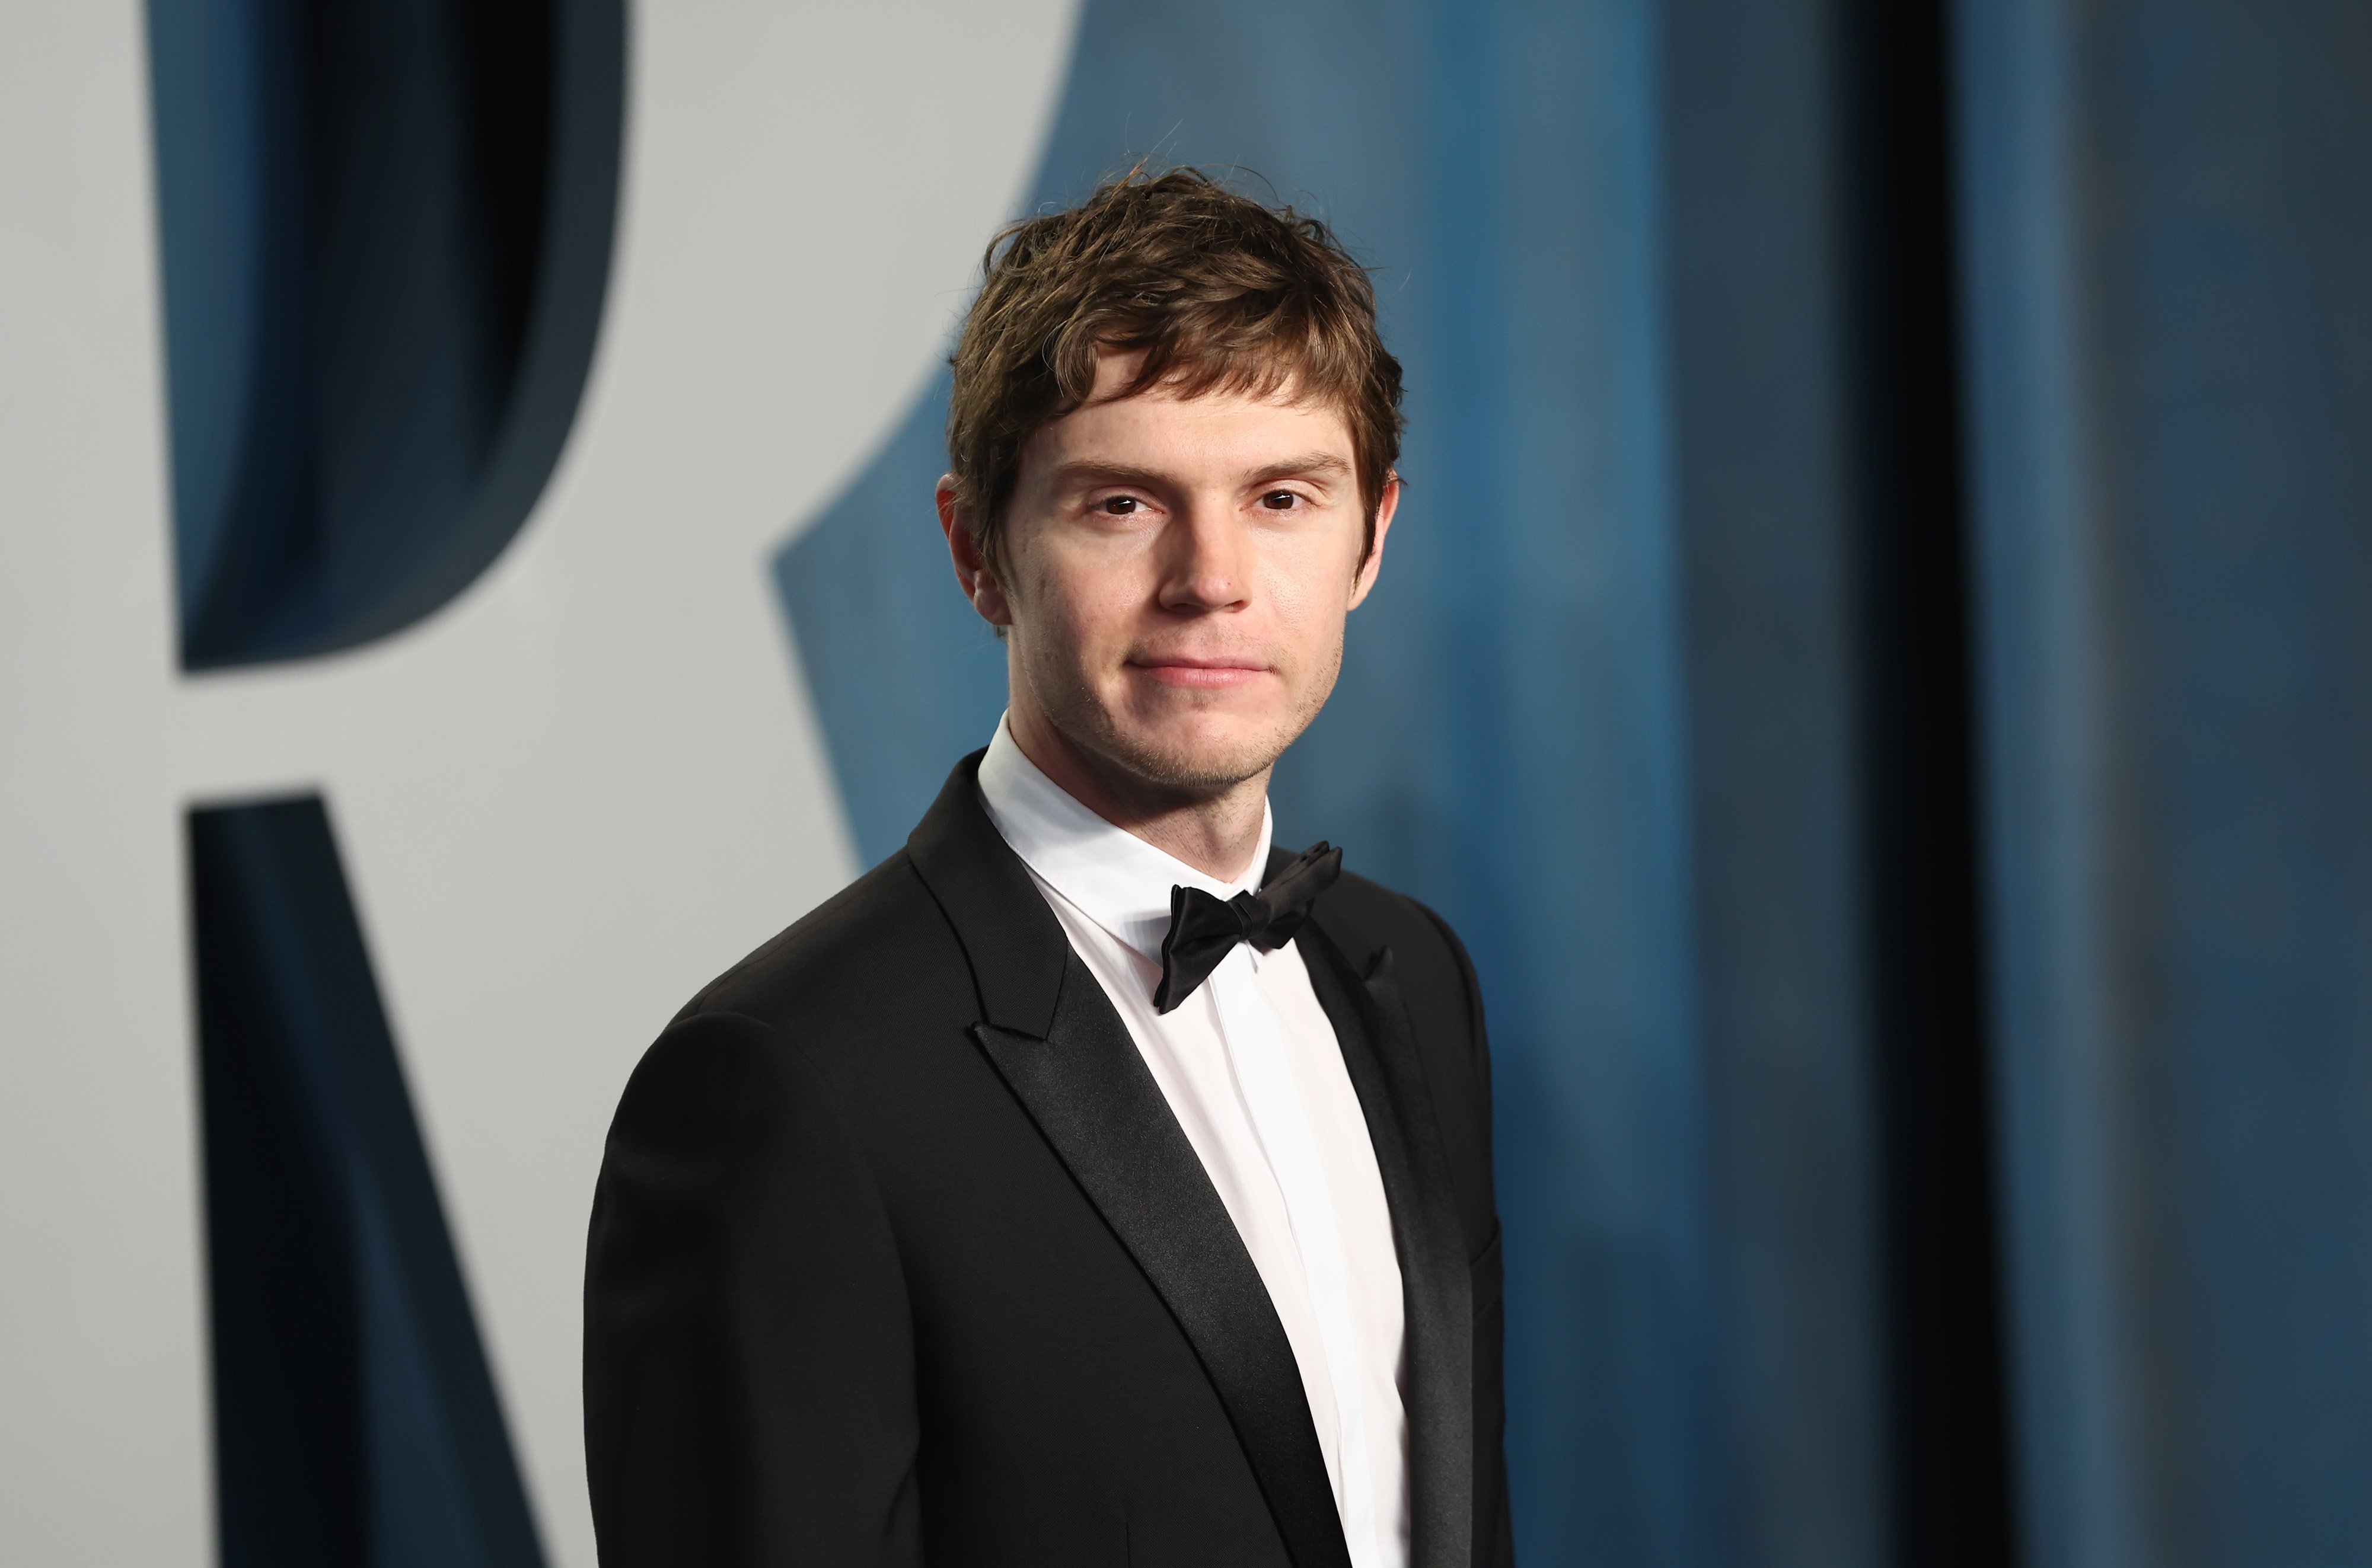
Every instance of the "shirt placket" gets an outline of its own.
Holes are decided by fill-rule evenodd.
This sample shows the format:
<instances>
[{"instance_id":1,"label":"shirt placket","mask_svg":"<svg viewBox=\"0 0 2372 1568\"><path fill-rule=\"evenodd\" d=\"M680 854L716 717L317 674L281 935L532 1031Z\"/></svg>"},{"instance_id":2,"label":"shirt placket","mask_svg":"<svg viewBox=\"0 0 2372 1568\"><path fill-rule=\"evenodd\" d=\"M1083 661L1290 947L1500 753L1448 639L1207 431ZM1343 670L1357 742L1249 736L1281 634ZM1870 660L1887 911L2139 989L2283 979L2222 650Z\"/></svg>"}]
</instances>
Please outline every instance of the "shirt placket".
<instances>
[{"instance_id":1,"label":"shirt placket","mask_svg":"<svg viewBox=\"0 0 2372 1568\"><path fill-rule=\"evenodd\" d=\"M1370 1496L1364 1378L1359 1365L1347 1255L1318 1144L1273 1009L1261 993L1256 960L1249 948L1238 947L1209 978L1222 1039L1256 1135L1283 1198L1332 1386L1337 1419L1336 1483L1346 1539L1355 1562L1372 1562L1374 1498Z\"/></svg>"}]
</instances>

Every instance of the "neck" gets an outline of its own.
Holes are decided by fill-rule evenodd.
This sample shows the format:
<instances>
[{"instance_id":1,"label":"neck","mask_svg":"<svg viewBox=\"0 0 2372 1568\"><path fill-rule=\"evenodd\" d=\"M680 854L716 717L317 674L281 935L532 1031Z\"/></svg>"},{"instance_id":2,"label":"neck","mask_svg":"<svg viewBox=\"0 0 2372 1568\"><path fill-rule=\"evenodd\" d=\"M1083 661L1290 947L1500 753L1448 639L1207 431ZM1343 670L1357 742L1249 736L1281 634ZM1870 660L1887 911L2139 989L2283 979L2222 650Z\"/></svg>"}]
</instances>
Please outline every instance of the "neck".
<instances>
[{"instance_id":1,"label":"neck","mask_svg":"<svg viewBox=\"0 0 2372 1568\"><path fill-rule=\"evenodd\" d=\"M1017 704L1008 714L1008 726L1022 753L1061 789L1105 820L1221 882L1231 882L1243 875L1259 847L1271 769L1213 793L1192 791L1143 779L1076 745L1038 714Z\"/></svg>"}]
</instances>

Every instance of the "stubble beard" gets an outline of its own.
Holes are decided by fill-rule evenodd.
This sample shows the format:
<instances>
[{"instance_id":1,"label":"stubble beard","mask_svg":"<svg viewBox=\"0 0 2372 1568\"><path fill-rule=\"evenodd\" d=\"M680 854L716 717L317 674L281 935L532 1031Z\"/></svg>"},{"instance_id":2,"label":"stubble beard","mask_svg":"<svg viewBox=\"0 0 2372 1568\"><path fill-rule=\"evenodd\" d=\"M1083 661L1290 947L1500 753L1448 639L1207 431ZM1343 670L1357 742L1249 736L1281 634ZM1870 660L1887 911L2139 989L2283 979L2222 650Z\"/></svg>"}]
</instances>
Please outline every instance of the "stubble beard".
<instances>
[{"instance_id":1,"label":"stubble beard","mask_svg":"<svg viewBox=\"0 0 2372 1568\"><path fill-rule=\"evenodd\" d=\"M1083 669L1067 660L1050 669L1030 661L1023 670L1035 700L1052 725L1089 766L1121 775L1139 787L1187 800L1215 799L1264 773L1308 727L1328 699L1341 669L1342 648L1339 641L1329 652L1322 674L1296 690L1290 709L1261 730L1222 740L1196 739L1182 724L1174 738L1165 736L1162 725L1136 726L1118 721Z\"/></svg>"}]
</instances>

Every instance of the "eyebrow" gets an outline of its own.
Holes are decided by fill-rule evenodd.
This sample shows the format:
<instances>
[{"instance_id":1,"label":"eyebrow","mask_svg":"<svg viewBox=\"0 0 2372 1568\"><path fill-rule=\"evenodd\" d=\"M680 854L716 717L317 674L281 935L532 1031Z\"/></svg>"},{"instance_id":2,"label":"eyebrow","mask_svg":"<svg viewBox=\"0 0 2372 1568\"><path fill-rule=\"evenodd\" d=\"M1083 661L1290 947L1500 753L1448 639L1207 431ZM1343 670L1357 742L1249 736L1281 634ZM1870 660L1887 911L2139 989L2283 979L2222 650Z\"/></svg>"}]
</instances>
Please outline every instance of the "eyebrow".
<instances>
[{"instance_id":1,"label":"eyebrow","mask_svg":"<svg viewBox=\"0 0 2372 1568\"><path fill-rule=\"evenodd\" d=\"M1093 459L1076 459L1057 466L1052 477L1059 484L1131 483L1150 487L1163 482L1167 476L1155 470Z\"/></svg>"},{"instance_id":2,"label":"eyebrow","mask_svg":"<svg viewBox=\"0 0 2372 1568\"><path fill-rule=\"evenodd\" d=\"M1084 459L1060 464L1052 477L1058 484L1101 483L1132 483L1150 488L1169 482L1172 477L1159 470L1133 465ZM1295 456L1265 465L1249 474L1244 482L1250 487L1296 476L1333 479L1348 477L1352 468L1343 459L1322 451Z\"/></svg>"},{"instance_id":3,"label":"eyebrow","mask_svg":"<svg viewBox=\"0 0 2372 1568\"><path fill-rule=\"evenodd\" d=\"M1285 478L1298 477L1338 479L1350 476L1350 465L1341 458L1328 453L1320 452L1296 456L1267 466L1250 474L1248 483L1256 485Z\"/></svg>"}]
</instances>

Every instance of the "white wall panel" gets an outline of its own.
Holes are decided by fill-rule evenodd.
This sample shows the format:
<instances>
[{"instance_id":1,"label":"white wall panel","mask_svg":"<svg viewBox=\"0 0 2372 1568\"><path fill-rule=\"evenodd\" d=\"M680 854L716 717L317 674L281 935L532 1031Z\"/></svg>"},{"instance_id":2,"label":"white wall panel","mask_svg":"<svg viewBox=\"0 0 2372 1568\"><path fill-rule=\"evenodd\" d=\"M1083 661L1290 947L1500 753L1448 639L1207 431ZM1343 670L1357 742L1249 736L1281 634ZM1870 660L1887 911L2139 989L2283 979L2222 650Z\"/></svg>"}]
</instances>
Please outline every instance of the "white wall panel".
<instances>
[{"instance_id":1,"label":"white wall panel","mask_svg":"<svg viewBox=\"0 0 2372 1568\"><path fill-rule=\"evenodd\" d=\"M634 12L621 230L606 319L578 424L550 487L511 551L453 605L390 642L321 661L189 679L175 673L145 64L137 6L64 0L0 9L0 1546L13 1562L201 1562L209 1552L201 1277L178 819L187 803L320 787L330 809L535 1506L555 1562L591 1564L577 1400L583 1232L608 1114L640 1050L697 984L846 880L853 855L765 573L770 550L870 455L940 351L982 245L1029 178L1075 26L1070 0L850 6L674 3Z\"/></svg>"}]
</instances>

